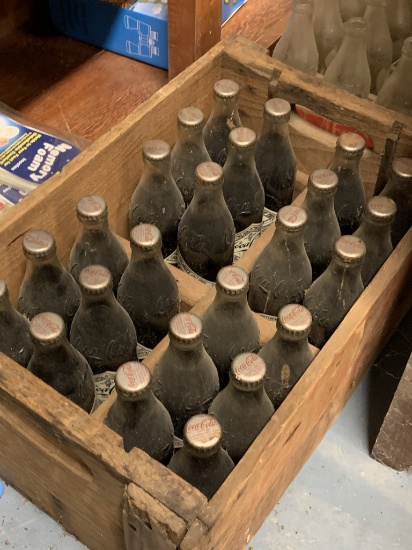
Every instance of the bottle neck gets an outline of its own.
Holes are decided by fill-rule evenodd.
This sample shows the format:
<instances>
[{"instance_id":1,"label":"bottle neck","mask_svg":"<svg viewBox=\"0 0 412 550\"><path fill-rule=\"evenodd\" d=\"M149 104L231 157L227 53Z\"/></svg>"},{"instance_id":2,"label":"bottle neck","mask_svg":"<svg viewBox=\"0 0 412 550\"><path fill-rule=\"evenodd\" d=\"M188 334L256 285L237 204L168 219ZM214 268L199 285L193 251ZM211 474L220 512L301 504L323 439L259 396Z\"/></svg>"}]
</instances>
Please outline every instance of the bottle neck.
<instances>
[{"instance_id":1,"label":"bottle neck","mask_svg":"<svg viewBox=\"0 0 412 550\"><path fill-rule=\"evenodd\" d=\"M149 390L138 396L133 400L122 398L121 394L118 394L117 399L118 399L118 403L122 410L125 418L131 423L129 424L135 424L139 419L140 413L149 407L155 404L155 398L153 392Z\"/></svg>"},{"instance_id":2,"label":"bottle neck","mask_svg":"<svg viewBox=\"0 0 412 550\"><path fill-rule=\"evenodd\" d=\"M169 342L169 348L171 353L177 358L181 359L180 365L184 367L186 365L190 366L189 363L195 362L204 354L204 349L202 341L198 341L198 342L194 344L190 344L182 345L170 339Z\"/></svg>"},{"instance_id":3,"label":"bottle neck","mask_svg":"<svg viewBox=\"0 0 412 550\"><path fill-rule=\"evenodd\" d=\"M262 383L259 387L250 388L239 386L234 382L230 379L229 386L233 399L246 399L250 397L259 398L263 397L264 391L264 386Z\"/></svg>"},{"instance_id":4,"label":"bottle neck","mask_svg":"<svg viewBox=\"0 0 412 550\"><path fill-rule=\"evenodd\" d=\"M212 204L214 202L218 202L223 201L225 204L222 185L218 185L213 187L206 187L196 181L193 200L192 201L193 205L197 204L199 206Z\"/></svg>"},{"instance_id":5,"label":"bottle neck","mask_svg":"<svg viewBox=\"0 0 412 550\"><path fill-rule=\"evenodd\" d=\"M303 246L303 229L298 231L291 232L287 231L281 227L277 226L276 229L270 242L272 246L277 247L286 245Z\"/></svg>"},{"instance_id":6,"label":"bottle neck","mask_svg":"<svg viewBox=\"0 0 412 550\"><path fill-rule=\"evenodd\" d=\"M151 262L149 263L157 262L163 264L163 259L160 246L152 249L153 250L142 250L138 247L131 245L131 254L130 263L135 264L145 262Z\"/></svg>"},{"instance_id":7,"label":"bottle neck","mask_svg":"<svg viewBox=\"0 0 412 550\"><path fill-rule=\"evenodd\" d=\"M51 257L46 259L31 259L27 258L26 267L27 265L27 273L30 274L37 271L47 268L53 268L56 270L64 270L59 260L55 254Z\"/></svg>"},{"instance_id":8,"label":"bottle neck","mask_svg":"<svg viewBox=\"0 0 412 550\"><path fill-rule=\"evenodd\" d=\"M339 169L346 169L355 172L359 173L360 169L360 161L363 155L347 155L340 149L336 149L335 153L330 166L330 169L335 171Z\"/></svg>"},{"instance_id":9,"label":"bottle neck","mask_svg":"<svg viewBox=\"0 0 412 550\"><path fill-rule=\"evenodd\" d=\"M6 296L2 299L0 299L0 314L6 315L10 315L14 314L15 311L10 301L8 296Z\"/></svg>"},{"instance_id":10,"label":"bottle neck","mask_svg":"<svg viewBox=\"0 0 412 550\"><path fill-rule=\"evenodd\" d=\"M388 237L390 238L392 222L382 223L378 223L364 215L360 226L356 233L357 236L362 239L362 235L366 235L375 238L379 242L384 242Z\"/></svg>"},{"instance_id":11,"label":"bottle neck","mask_svg":"<svg viewBox=\"0 0 412 550\"><path fill-rule=\"evenodd\" d=\"M117 302L114 296L113 291L108 289L108 290L100 294L91 294L84 292L82 292L81 306L86 307L91 304L96 304L105 305L108 307L112 306L117 303Z\"/></svg>"},{"instance_id":12,"label":"bottle neck","mask_svg":"<svg viewBox=\"0 0 412 550\"><path fill-rule=\"evenodd\" d=\"M241 165L247 167L248 167L252 170L256 169L255 160L255 147L241 148L229 145L228 152L227 161L226 159L227 166L237 166Z\"/></svg>"},{"instance_id":13,"label":"bottle neck","mask_svg":"<svg viewBox=\"0 0 412 550\"><path fill-rule=\"evenodd\" d=\"M288 122L280 122L274 117L269 116L265 113L261 132L261 136L266 135L276 135L281 137L285 139L285 140L289 140L289 127Z\"/></svg>"},{"instance_id":14,"label":"bottle neck","mask_svg":"<svg viewBox=\"0 0 412 550\"><path fill-rule=\"evenodd\" d=\"M277 342L280 347L288 353L293 352L299 351L305 348L309 345L308 340L308 336L301 338L293 337L289 337L285 335L279 331L276 333L277 337Z\"/></svg>"},{"instance_id":15,"label":"bottle neck","mask_svg":"<svg viewBox=\"0 0 412 550\"><path fill-rule=\"evenodd\" d=\"M357 282L361 277L361 264L349 264L344 262L335 256L334 256L331 261L330 265L328 266L327 271L331 276L339 281L343 281L344 278L347 285L353 282Z\"/></svg>"},{"instance_id":16,"label":"bottle neck","mask_svg":"<svg viewBox=\"0 0 412 550\"><path fill-rule=\"evenodd\" d=\"M215 97L212 111L211 116L212 118L225 116L230 119L235 118L236 120L239 116L237 103L238 101L237 97L233 98L224 99L219 97Z\"/></svg>"},{"instance_id":17,"label":"bottle neck","mask_svg":"<svg viewBox=\"0 0 412 550\"><path fill-rule=\"evenodd\" d=\"M311 209L312 210L317 210L321 209L323 213L324 212L331 211L334 209L334 202L335 192L331 193L327 193L319 192L310 186L308 186L306 195L304 203L302 206L305 210Z\"/></svg>"},{"instance_id":18,"label":"bottle neck","mask_svg":"<svg viewBox=\"0 0 412 550\"><path fill-rule=\"evenodd\" d=\"M82 236L88 233L102 233L106 235L110 232L109 224L107 219L103 219L96 223L92 223L85 221L80 222L79 232L81 237Z\"/></svg>"},{"instance_id":19,"label":"bottle neck","mask_svg":"<svg viewBox=\"0 0 412 550\"><path fill-rule=\"evenodd\" d=\"M146 182L152 185L166 185L170 183L172 179L170 163L170 157L162 161L156 162L144 161L144 167L141 180L139 185Z\"/></svg>"},{"instance_id":20,"label":"bottle neck","mask_svg":"<svg viewBox=\"0 0 412 550\"><path fill-rule=\"evenodd\" d=\"M411 51L408 55L404 53L403 52L396 67L395 71L397 74L408 75L409 79L411 74L412 76L412 53Z\"/></svg>"},{"instance_id":21,"label":"bottle neck","mask_svg":"<svg viewBox=\"0 0 412 550\"><path fill-rule=\"evenodd\" d=\"M33 355L32 359L37 366L36 373L38 374L40 368L43 373L50 371L55 376L55 372L66 368L67 360L70 360L74 354L74 350L69 343L68 338L64 336L56 342L46 345L39 344L38 342L34 342Z\"/></svg>"},{"instance_id":22,"label":"bottle neck","mask_svg":"<svg viewBox=\"0 0 412 550\"><path fill-rule=\"evenodd\" d=\"M178 133L177 142L180 146L187 143L198 143L202 148L203 140L203 126L199 126L194 128L192 127L187 127L179 124L178 129Z\"/></svg>"},{"instance_id":23,"label":"bottle neck","mask_svg":"<svg viewBox=\"0 0 412 550\"><path fill-rule=\"evenodd\" d=\"M245 309L248 307L247 296L247 292L243 292L235 295L231 295L227 294L217 287L216 288L216 297L215 295L214 305L218 307L223 305L227 305L231 304L233 308L241 309Z\"/></svg>"}]
</instances>

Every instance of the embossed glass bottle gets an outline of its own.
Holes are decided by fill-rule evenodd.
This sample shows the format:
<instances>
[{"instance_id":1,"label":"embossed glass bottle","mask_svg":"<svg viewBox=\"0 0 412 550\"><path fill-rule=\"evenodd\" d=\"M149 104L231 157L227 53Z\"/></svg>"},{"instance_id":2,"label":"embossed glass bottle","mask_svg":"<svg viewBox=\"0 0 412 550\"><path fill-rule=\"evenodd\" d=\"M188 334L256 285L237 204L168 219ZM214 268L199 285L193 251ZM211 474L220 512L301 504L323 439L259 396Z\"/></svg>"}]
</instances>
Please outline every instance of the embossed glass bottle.
<instances>
[{"instance_id":1,"label":"embossed glass bottle","mask_svg":"<svg viewBox=\"0 0 412 550\"><path fill-rule=\"evenodd\" d=\"M409 0L388 0L387 5L387 14L390 32L393 45L393 61L397 61L400 57L405 40L412 35L412 7Z\"/></svg>"},{"instance_id":2,"label":"embossed glass bottle","mask_svg":"<svg viewBox=\"0 0 412 550\"><path fill-rule=\"evenodd\" d=\"M219 372L220 388L222 389L228 384L230 367L235 356L243 352L257 352L259 348L259 330L257 322L247 302L247 294L249 286L249 279L247 273L239 266L229 266L220 270L216 279L216 295L213 301L203 316L204 338L204 347L213 360Z\"/></svg>"},{"instance_id":3,"label":"embossed glass bottle","mask_svg":"<svg viewBox=\"0 0 412 550\"><path fill-rule=\"evenodd\" d=\"M314 7L312 20L316 42L319 54L319 60L318 73L323 74L340 47L344 34L344 28L340 12L338 0L314 0Z\"/></svg>"},{"instance_id":4,"label":"embossed glass bottle","mask_svg":"<svg viewBox=\"0 0 412 550\"><path fill-rule=\"evenodd\" d=\"M96 195L82 197L77 204L76 211L79 222L79 231L71 251L68 264L68 269L78 283L80 271L88 265L103 265L109 269L113 278L113 290L116 295L119 280L128 263L128 257L123 247L114 234L111 229L108 222L108 209L104 198Z\"/></svg>"},{"instance_id":5,"label":"embossed glass bottle","mask_svg":"<svg viewBox=\"0 0 412 550\"><path fill-rule=\"evenodd\" d=\"M344 22L353 17L362 17L365 11L366 7L366 0L339 0L339 5L342 18Z\"/></svg>"}]
</instances>

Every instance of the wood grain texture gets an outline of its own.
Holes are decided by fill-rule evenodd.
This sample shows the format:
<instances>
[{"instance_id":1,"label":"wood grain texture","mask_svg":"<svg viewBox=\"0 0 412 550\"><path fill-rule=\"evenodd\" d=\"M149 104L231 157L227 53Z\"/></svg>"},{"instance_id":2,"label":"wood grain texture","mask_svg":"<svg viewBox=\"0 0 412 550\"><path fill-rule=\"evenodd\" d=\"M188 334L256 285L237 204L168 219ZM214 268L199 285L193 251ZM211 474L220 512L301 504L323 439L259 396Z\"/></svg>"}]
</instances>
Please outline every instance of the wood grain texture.
<instances>
[{"instance_id":1,"label":"wood grain texture","mask_svg":"<svg viewBox=\"0 0 412 550\"><path fill-rule=\"evenodd\" d=\"M9 33L14 31L15 29L28 22L37 19L41 19L47 16L48 9L47 0L2 0L0 7L0 38Z\"/></svg>"}]
</instances>

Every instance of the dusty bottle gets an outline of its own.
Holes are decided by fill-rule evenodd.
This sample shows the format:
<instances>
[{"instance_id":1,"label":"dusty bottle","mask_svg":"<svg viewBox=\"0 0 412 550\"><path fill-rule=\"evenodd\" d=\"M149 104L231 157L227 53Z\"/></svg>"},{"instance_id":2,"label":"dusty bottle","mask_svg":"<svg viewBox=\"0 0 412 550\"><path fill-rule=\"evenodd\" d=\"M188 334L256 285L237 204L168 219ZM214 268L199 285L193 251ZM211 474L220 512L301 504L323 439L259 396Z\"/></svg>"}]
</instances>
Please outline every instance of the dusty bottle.
<instances>
[{"instance_id":1,"label":"dusty bottle","mask_svg":"<svg viewBox=\"0 0 412 550\"><path fill-rule=\"evenodd\" d=\"M202 414L193 416L186 424L183 435L184 446L176 452L169 463L168 468L187 481L201 492L210 500L234 468L234 463L227 453L220 445L222 430L216 419L209 415Z\"/></svg>"},{"instance_id":2,"label":"dusty bottle","mask_svg":"<svg viewBox=\"0 0 412 550\"><path fill-rule=\"evenodd\" d=\"M212 161L218 163L223 167L226 161L228 149L228 140L231 129L242 126L238 111L239 85L235 82L228 79L222 79L215 83L213 90L214 103L212 111L206 124L203 130L204 143Z\"/></svg>"},{"instance_id":3,"label":"dusty bottle","mask_svg":"<svg viewBox=\"0 0 412 550\"><path fill-rule=\"evenodd\" d=\"M33 351L33 345L30 337L29 326L29 321L13 307L10 301L8 289L5 281L0 279L0 351L24 367L27 367Z\"/></svg>"},{"instance_id":4,"label":"dusty bottle","mask_svg":"<svg viewBox=\"0 0 412 550\"><path fill-rule=\"evenodd\" d=\"M76 211L78 220L80 221L79 231L71 251L68 264L68 269L78 283L80 271L88 265L102 265L108 268L112 275L113 279L113 289L115 293L122 274L128 263L128 257L123 247L114 234L111 229L108 222L108 209L105 201L102 197L95 195L83 197L77 204Z\"/></svg>"},{"instance_id":5,"label":"dusty bottle","mask_svg":"<svg viewBox=\"0 0 412 550\"><path fill-rule=\"evenodd\" d=\"M217 419L222 428L223 433L221 443L236 465L274 413L274 407L266 393L264 386L266 373L266 365L263 359L254 353L242 353L233 360L230 370L230 382L217 396L213 401L208 412Z\"/></svg>"},{"instance_id":6,"label":"dusty bottle","mask_svg":"<svg viewBox=\"0 0 412 550\"><path fill-rule=\"evenodd\" d=\"M360 163L365 147L365 141L360 135L349 132L341 135L337 140L335 152L329 168L337 174L339 182L334 201L335 212L338 220L342 235L353 234L359 226L361 216L365 206L366 200L365 192L362 177L360 173Z\"/></svg>"},{"instance_id":7,"label":"dusty bottle","mask_svg":"<svg viewBox=\"0 0 412 550\"><path fill-rule=\"evenodd\" d=\"M312 20L317 47L319 54L319 62L318 73L323 74L338 50L343 39L344 33L344 28L340 12L338 0L315 0Z\"/></svg>"},{"instance_id":8,"label":"dusty bottle","mask_svg":"<svg viewBox=\"0 0 412 550\"><path fill-rule=\"evenodd\" d=\"M205 126L204 115L202 111L194 107L188 107L179 111L177 118L178 137L171 153L171 168L172 174L187 206L193 198L195 183L195 170L197 166L203 162L207 162L211 160L206 148L203 137L203 130Z\"/></svg>"},{"instance_id":9,"label":"dusty bottle","mask_svg":"<svg viewBox=\"0 0 412 550\"><path fill-rule=\"evenodd\" d=\"M397 212L391 228L391 235L393 247L396 247L397 245L410 228L412 223L412 158L400 157L393 161L390 175L387 183L380 195L391 198L396 204Z\"/></svg>"},{"instance_id":10,"label":"dusty bottle","mask_svg":"<svg viewBox=\"0 0 412 550\"><path fill-rule=\"evenodd\" d=\"M313 8L311 0L296 0L292 8L292 13L287 28L275 46L272 57L288 65L293 68L314 76L317 72L319 61L319 56L312 21Z\"/></svg>"},{"instance_id":11,"label":"dusty bottle","mask_svg":"<svg viewBox=\"0 0 412 550\"><path fill-rule=\"evenodd\" d=\"M291 203L293 196L297 169L296 158L290 141L288 124L291 114L291 106L286 100L279 98L273 98L265 102L262 128L257 140L255 153L256 167L264 188L265 194L264 225L266 227L274 220L279 209Z\"/></svg>"},{"instance_id":12,"label":"dusty bottle","mask_svg":"<svg viewBox=\"0 0 412 550\"><path fill-rule=\"evenodd\" d=\"M364 287L361 276L361 267L366 252L366 248L362 240L353 236L342 236L336 241L331 262L327 269L310 287L306 293L303 305L312 313L312 324L309 341L320 349L325 344L363 291Z\"/></svg>"},{"instance_id":13,"label":"dusty bottle","mask_svg":"<svg viewBox=\"0 0 412 550\"><path fill-rule=\"evenodd\" d=\"M339 0L339 4L341 16L343 21L345 22L349 19L353 17L362 17L365 11L366 7L366 0Z\"/></svg>"},{"instance_id":14,"label":"dusty bottle","mask_svg":"<svg viewBox=\"0 0 412 550\"><path fill-rule=\"evenodd\" d=\"M280 208L276 221L276 230L271 240L258 257L250 274L250 286L248 300L252 310L270 316L277 316L279 310L284 306L290 303L302 303L305 291L309 288L312 281L312 271L310 262L304 246L303 234L307 218L305 211L301 208L292 205Z\"/></svg>"},{"instance_id":15,"label":"dusty bottle","mask_svg":"<svg viewBox=\"0 0 412 550\"><path fill-rule=\"evenodd\" d=\"M383 84L376 98L376 103L385 107L398 111L407 115L412 116L412 36L405 40L402 50L402 56L393 72Z\"/></svg>"},{"instance_id":16,"label":"dusty bottle","mask_svg":"<svg viewBox=\"0 0 412 550\"><path fill-rule=\"evenodd\" d=\"M63 318L69 333L72 320L79 306L81 295L80 290L72 275L65 270L56 255L57 248L54 238L49 232L40 230L33 230L26 233L23 238L23 251L26 258L26 271L20 288L18 302L18 309L29 319L44 311L53 311Z\"/></svg>"},{"instance_id":17,"label":"dusty bottle","mask_svg":"<svg viewBox=\"0 0 412 550\"><path fill-rule=\"evenodd\" d=\"M115 385L117 398L109 410L103 423L120 435L123 439L123 445L126 453L135 447L139 448L153 458L166 465L172 456L173 452L173 425L169 414L166 409L153 393L151 375L149 369L142 363L131 361L122 365L117 369L115 377Z\"/></svg>"},{"instance_id":18,"label":"dusty bottle","mask_svg":"<svg viewBox=\"0 0 412 550\"><path fill-rule=\"evenodd\" d=\"M69 343L66 336L66 328L63 320L58 314L50 312L43 312L32 318L30 325L30 333L34 346L33 353L28 365L28 370L87 412L91 412L95 399L95 390L91 368L84 356Z\"/></svg>"},{"instance_id":19,"label":"dusty bottle","mask_svg":"<svg viewBox=\"0 0 412 550\"><path fill-rule=\"evenodd\" d=\"M170 322L173 316L179 312L179 297L178 288L175 280L162 257L161 250L161 232L152 224L139 224L132 229L130 235L131 251L131 259L120 281L118 292L118 301L130 315L136 331L138 346L137 354L140 359L146 356L151 349L167 334Z\"/></svg>"},{"instance_id":20,"label":"dusty bottle","mask_svg":"<svg viewBox=\"0 0 412 550\"><path fill-rule=\"evenodd\" d=\"M312 317L309 311L301 305L293 304L288 304L279 311L276 324L277 330L275 334L262 348L258 354L266 363L265 390L274 407L278 408L290 392L314 358L314 354L308 343L308 337L311 327Z\"/></svg>"},{"instance_id":21,"label":"dusty bottle","mask_svg":"<svg viewBox=\"0 0 412 550\"><path fill-rule=\"evenodd\" d=\"M204 349L203 342L203 329L201 319L194 314L186 312L174 316L170 323L168 347L156 365L153 374L153 391L157 398L163 403L170 414L174 427L175 435L181 439L183 433L183 429L187 421L196 414L206 413L210 404L219 391L219 379L217 369L211 358Z\"/></svg>"},{"instance_id":22,"label":"dusty bottle","mask_svg":"<svg viewBox=\"0 0 412 550\"><path fill-rule=\"evenodd\" d=\"M162 238L162 256L172 263L176 263L177 233L179 223L185 208L183 197L174 180L171 173L170 148L166 142L161 140L151 140L142 147L142 154L144 166L141 178L133 194L129 207L129 224L130 230L141 222L155 225L160 231Z\"/></svg>"},{"instance_id":23,"label":"dusty bottle","mask_svg":"<svg viewBox=\"0 0 412 550\"><path fill-rule=\"evenodd\" d=\"M307 192L305 199L302 206L307 215L307 221L304 231L304 245L312 267L312 279L314 280L325 271L330 262L334 245L337 239L341 236L341 232L334 208L334 198L336 194L338 185L338 177L332 170L320 169L313 172L308 179Z\"/></svg>"},{"instance_id":24,"label":"dusty bottle","mask_svg":"<svg viewBox=\"0 0 412 550\"><path fill-rule=\"evenodd\" d=\"M370 92L371 86L371 73L369 67L366 48L368 25L362 18L350 18L345 25L345 35L337 53L327 68L323 76L324 81L335 85L361 98L367 98Z\"/></svg>"},{"instance_id":25,"label":"dusty bottle","mask_svg":"<svg viewBox=\"0 0 412 550\"><path fill-rule=\"evenodd\" d=\"M79 283L82 293L82 299L78 310L73 320L70 336L70 342L88 361L95 375L106 371L116 371L120 365L135 358L136 336L133 324L128 314L115 299L112 288L112 278L109 270L103 266L93 265L82 269L79 278Z\"/></svg>"},{"instance_id":26,"label":"dusty bottle","mask_svg":"<svg viewBox=\"0 0 412 550\"><path fill-rule=\"evenodd\" d=\"M259 348L259 330L257 322L247 302L247 294L249 286L249 279L247 273L241 268L237 266L229 266L220 270L216 279L216 295L214 300L206 311L203 317L204 337L204 347L213 360L219 372L220 388L222 389L228 384L230 367L234 357L243 352L257 352Z\"/></svg>"},{"instance_id":27,"label":"dusty bottle","mask_svg":"<svg viewBox=\"0 0 412 550\"><path fill-rule=\"evenodd\" d=\"M364 242L366 247L366 254L362 266L361 272L363 284L366 287L386 260L391 253L393 249L391 238L391 226L396 214L396 205L394 201L388 197L380 196L375 196L369 200L364 211L361 224L357 231L353 234Z\"/></svg>"},{"instance_id":28,"label":"dusty bottle","mask_svg":"<svg viewBox=\"0 0 412 550\"><path fill-rule=\"evenodd\" d=\"M388 0L387 5L387 15L391 37L393 45L393 61L397 61L401 56L403 46L405 40L412 35L412 7L409 0Z\"/></svg>"},{"instance_id":29,"label":"dusty bottle","mask_svg":"<svg viewBox=\"0 0 412 550\"><path fill-rule=\"evenodd\" d=\"M193 199L182 217L178 230L178 264L181 269L206 282L215 281L217 273L223 266L230 265L233 261L235 237L235 228L233 220L224 198L222 189L223 181L223 172L221 167L213 162L207 162L199 165L196 169L195 193Z\"/></svg>"}]
</instances>

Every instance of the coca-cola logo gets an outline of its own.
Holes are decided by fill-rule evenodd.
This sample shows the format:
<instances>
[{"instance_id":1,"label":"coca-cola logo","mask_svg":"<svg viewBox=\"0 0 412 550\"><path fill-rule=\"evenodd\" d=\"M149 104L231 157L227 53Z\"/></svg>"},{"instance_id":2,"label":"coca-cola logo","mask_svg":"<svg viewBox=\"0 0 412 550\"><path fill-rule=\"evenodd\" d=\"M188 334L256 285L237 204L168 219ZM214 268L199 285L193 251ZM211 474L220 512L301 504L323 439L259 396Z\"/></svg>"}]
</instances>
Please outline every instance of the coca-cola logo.
<instances>
[{"instance_id":1,"label":"coca-cola logo","mask_svg":"<svg viewBox=\"0 0 412 550\"><path fill-rule=\"evenodd\" d=\"M237 362L235 358L234 370L237 377L240 378L248 378L259 379L264 374L265 370L265 363L257 354L253 353L245 353L238 357Z\"/></svg>"},{"instance_id":2,"label":"coca-cola logo","mask_svg":"<svg viewBox=\"0 0 412 550\"><path fill-rule=\"evenodd\" d=\"M251 129L244 127L239 127L232 130L232 137L235 142L238 142L242 144L247 144L252 143L255 139L255 134Z\"/></svg>"},{"instance_id":3,"label":"coca-cola logo","mask_svg":"<svg viewBox=\"0 0 412 550\"><path fill-rule=\"evenodd\" d=\"M366 249L365 248L364 242L360 239L352 236L344 236L339 239L339 244L341 248L341 249L349 251L357 250L356 251L362 252Z\"/></svg>"},{"instance_id":4,"label":"coca-cola logo","mask_svg":"<svg viewBox=\"0 0 412 550\"><path fill-rule=\"evenodd\" d=\"M180 112L181 118L185 121L189 122L200 123L203 119L203 113L198 109L194 107L187 107Z\"/></svg>"},{"instance_id":5,"label":"coca-cola logo","mask_svg":"<svg viewBox=\"0 0 412 550\"><path fill-rule=\"evenodd\" d=\"M155 238L153 234L154 232L154 228L152 225L148 224L140 224L135 228L136 238L137 242L146 243L151 243L154 239Z\"/></svg>"},{"instance_id":6,"label":"coca-cola logo","mask_svg":"<svg viewBox=\"0 0 412 550\"><path fill-rule=\"evenodd\" d=\"M202 431L217 427L217 422L213 417L209 416L207 416L198 421L189 422L187 426L187 433L190 433L194 431Z\"/></svg>"},{"instance_id":7,"label":"coca-cola logo","mask_svg":"<svg viewBox=\"0 0 412 550\"><path fill-rule=\"evenodd\" d=\"M145 387L148 383L150 379L150 375L148 369L142 363L134 362L128 362L121 366L119 373L122 383L128 385L126 386L132 389L136 389Z\"/></svg>"},{"instance_id":8,"label":"coca-cola logo","mask_svg":"<svg viewBox=\"0 0 412 550\"><path fill-rule=\"evenodd\" d=\"M390 198L382 196L376 196L369 200L368 207L372 212L376 212L380 214L387 214L389 215L395 213L395 204Z\"/></svg>"},{"instance_id":9,"label":"coca-cola logo","mask_svg":"<svg viewBox=\"0 0 412 550\"><path fill-rule=\"evenodd\" d=\"M80 207L85 211L90 214L101 211L103 207L102 199L100 197L94 196L88 196L83 198L80 202Z\"/></svg>"},{"instance_id":10,"label":"coca-cola logo","mask_svg":"<svg viewBox=\"0 0 412 550\"><path fill-rule=\"evenodd\" d=\"M305 214L304 210L298 207L292 206L288 207L283 207L282 210L282 218L286 221L292 224L299 223L303 222L305 219Z\"/></svg>"},{"instance_id":11,"label":"coca-cola logo","mask_svg":"<svg viewBox=\"0 0 412 550\"><path fill-rule=\"evenodd\" d=\"M197 171L198 169L198 174L200 178L208 179L209 178L218 178L222 175L222 171L221 167L217 163L211 162L204 162L199 165Z\"/></svg>"},{"instance_id":12,"label":"coca-cola logo","mask_svg":"<svg viewBox=\"0 0 412 550\"><path fill-rule=\"evenodd\" d=\"M54 334L59 333L62 327L56 322L56 318L53 313L44 312L46 313L41 313L36 316L33 320L33 325L39 334L45 336L49 336Z\"/></svg>"},{"instance_id":13,"label":"coca-cola logo","mask_svg":"<svg viewBox=\"0 0 412 550\"><path fill-rule=\"evenodd\" d=\"M245 276L243 275L239 268L230 266L223 269L221 275L223 282L230 284L243 285L246 280Z\"/></svg>"},{"instance_id":14,"label":"coca-cola logo","mask_svg":"<svg viewBox=\"0 0 412 550\"><path fill-rule=\"evenodd\" d=\"M311 321L311 315L308 309L303 306L299 305L290 305L283 307L279 315L281 323L285 325L290 325L294 326L301 325L305 325Z\"/></svg>"},{"instance_id":15,"label":"coca-cola logo","mask_svg":"<svg viewBox=\"0 0 412 550\"><path fill-rule=\"evenodd\" d=\"M90 284L97 284L106 281L110 277L110 273L108 269L103 266L94 265L92 266L88 266L82 269L81 273L83 282L86 282Z\"/></svg>"},{"instance_id":16,"label":"coca-cola logo","mask_svg":"<svg viewBox=\"0 0 412 550\"><path fill-rule=\"evenodd\" d=\"M197 325L195 317L189 313L182 313L177 315L172 319L171 326L173 331L178 335L183 335L185 336L195 334L199 332L199 329Z\"/></svg>"},{"instance_id":17,"label":"coca-cola logo","mask_svg":"<svg viewBox=\"0 0 412 550\"><path fill-rule=\"evenodd\" d=\"M33 245L33 244L40 248L47 248L51 245L53 241L53 237L48 233L44 231L34 231L27 233L24 237L24 241Z\"/></svg>"},{"instance_id":18,"label":"coca-cola logo","mask_svg":"<svg viewBox=\"0 0 412 550\"><path fill-rule=\"evenodd\" d=\"M338 183L338 179L336 173L331 170L325 169L321 169L316 171L312 174L312 182L317 183L329 185L333 185Z\"/></svg>"},{"instance_id":19,"label":"coca-cola logo","mask_svg":"<svg viewBox=\"0 0 412 550\"><path fill-rule=\"evenodd\" d=\"M147 142L144 148L145 153L149 155L155 155L164 154L168 151L169 147L167 143L161 140L152 140L148 142Z\"/></svg>"}]
</instances>

